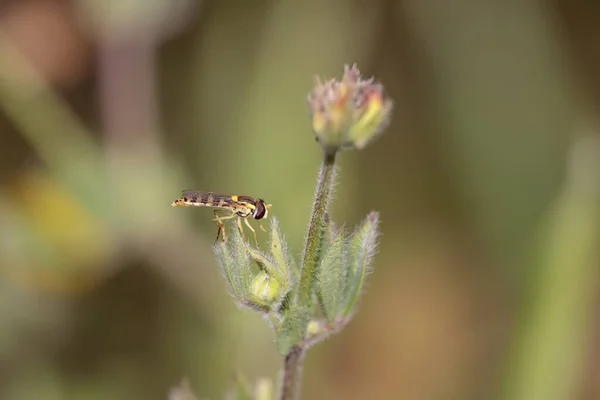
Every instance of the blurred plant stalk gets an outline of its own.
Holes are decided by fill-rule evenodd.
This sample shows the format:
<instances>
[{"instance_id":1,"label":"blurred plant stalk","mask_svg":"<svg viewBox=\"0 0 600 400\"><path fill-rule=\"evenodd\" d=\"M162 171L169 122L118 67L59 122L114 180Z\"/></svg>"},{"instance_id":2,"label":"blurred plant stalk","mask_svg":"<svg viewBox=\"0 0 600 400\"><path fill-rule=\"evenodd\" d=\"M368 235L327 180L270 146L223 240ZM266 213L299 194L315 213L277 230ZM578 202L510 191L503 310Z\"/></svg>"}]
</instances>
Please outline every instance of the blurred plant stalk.
<instances>
[{"instance_id":1,"label":"blurred plant stalk","mask_svg":"<svg viewBox=\"0 0 600 400\"><path fill-rule=\"evenodd\" d=\"M586 356L587 333L590 329L589 323L593 309L594 294L598 287L598 244L600 240L600 182L597 177L600 170L600 135L579 138L573 146L567 170L567 179L562 192L556 202L551 208L541 230L541 241L538 253L539 268L536 276L532 281L534 295L521 320L520 335L514 358L510 362L505 398L512 400L542 399L547 400L565 400L574 398Z\"/></svg>"}]
</instances>

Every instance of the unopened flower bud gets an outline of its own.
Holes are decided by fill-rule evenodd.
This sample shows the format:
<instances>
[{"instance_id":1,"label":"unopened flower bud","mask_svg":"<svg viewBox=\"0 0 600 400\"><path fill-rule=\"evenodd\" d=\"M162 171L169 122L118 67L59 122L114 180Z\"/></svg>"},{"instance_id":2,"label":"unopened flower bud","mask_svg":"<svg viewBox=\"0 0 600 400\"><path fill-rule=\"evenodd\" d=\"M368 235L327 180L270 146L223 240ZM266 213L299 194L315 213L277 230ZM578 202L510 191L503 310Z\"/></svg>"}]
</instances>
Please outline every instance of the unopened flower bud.
<instances>
[{"instance_id":1,"label":"unopened flower bud","mask_svg":"<svg viewBox=\"0 0 600 400\"><path fill-rule=\"evenodd\" d=\"M372 139L378 135L387 125L392 108L392 101L383 97L383 87L379 84L374 83L373 79L363 80L357 67L353 65L352 67L346 67L341 81L332 79L323 83L317 78L315 85L308 97L308 104L312 121L312 127L316 135L317 140L326 152L335 153L343 147L349 147L361 149Z\"/></svg>"},{"instance_id":2,"label":"unopened flower bud","mask_svg":"<svg viewBox=\"0 0 600 400\"><path fill-rule=\"evenodd\" d=\"M279 300L280 298L282 286L279 282L264 271L261 271L253 280L251 286L250 292L252 296L259 300L261 302L267 304L271 304Z\"/></svg>"},{"instance_id":3,"label":"unopened flower bud","mask_svg":"<svg viewBox=\"0 0 600 400\"><path fill-rule=\"evenodd\" d=\"M311 320L308 325L306 329L306 332L307 336L313 336L318 334L321 330L321 325L319 321L313 320Z\"/></svg>"}]
</instances>

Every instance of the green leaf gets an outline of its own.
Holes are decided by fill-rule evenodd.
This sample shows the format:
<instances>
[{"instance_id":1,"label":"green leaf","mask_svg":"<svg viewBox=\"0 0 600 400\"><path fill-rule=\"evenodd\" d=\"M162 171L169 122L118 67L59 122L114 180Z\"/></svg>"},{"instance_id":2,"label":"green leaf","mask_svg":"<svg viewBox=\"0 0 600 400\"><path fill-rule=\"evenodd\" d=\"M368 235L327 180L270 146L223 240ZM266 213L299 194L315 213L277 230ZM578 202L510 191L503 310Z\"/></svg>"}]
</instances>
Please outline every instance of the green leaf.
<instances>
[{"instance_id":1,"label":"green leaf","mask_svg":"<svg viewBox=\"0 0 600 400\"><path fill-rule=\"evenodd\" d=\"M341 284L344 277L344 272L342 268L343 262L344 240L342 228L336 234L330 246L326 249L320 266L319 283L319 295L321 306L326 317L330 322L334 320L339 309L341 292Z\"/></svg>"},{"instance_id":2,"label":"green leaf","mask_svg":"<svg viewBox=\"0 0 600 400\"><path fill-rule=\"evenodd\" d=\"M249 299L251 283L251 266L248 246L238 230L234 229L232 234L228 236L227 243L220 242L213 245L213 251L219 263L220 268L230 287L232 294L238 299L245 303Z\"/></svg>"},{"instance_id":3,"label":"green leaf","mask_svg":"<svg viewBox=\"0 0 600 400\"><path fill-rule=\"evenodd\" d=\"M290 270L292 273L292 277L291 281L290 290L296 292L297 289L299 285L301 276L301 271L299 266L295 261L293 257L289 257L288 259L289 259Z\"/></svg>"},{"instance_id":4,"label":"green leaf","mask_svg":"<svg viewBox=\"0 0 600 400\"><path fill-rule=\"evenodd\" d=\"M271 221L271 254L281 277L273 276L283 284L290 287L291 273L291 264L288 256L286 243L279 229L279 222L274 216Z\"/></svg>"},{"instance_id":5,"label":"green leaf","mask_svg":"<svg viewBox=\"0 0 600 400\"><path fill-rule=\"evenodd\" d=\"M276 333L276 344L279 352L283 355L287 354L290 349L295 345L300 344L303 338L306 327L310 319L310 313L306 307L291 306L285 313L283 320Z\"/></svg>"},{"instance_id":6,"label":"green leaf","mask_svg":"<svg viewBox=\"0 0 600 400\"><path fill-rule=\"evenodd\" d=\"M265 271L269 276L273 278L283 286L287 288L289 285L289 276L286 272L281 270L276 262L269 256L258 250L249 247L250 258L251 256L252 261L256 262L262 271Z\"/></svg>"},{"instance_id":7,"label":"green leaf","mask_svg":"<svg viewBox=\"0 0 600 400\"><path fill-rule=\"evenodd\" d=\"M328 212L326 212L324 218L326 226L326 239L328 244L332 243L335 237L335 232L337 232L336 223L332 220L331 220Z\"/></svg>"},{"instance_id":8,"label":"green leaf","mask_svg":"<svg viewBox=\"0 0 600 400\"><path fill-rule=\"evenodd\" d=\"M376 249L379 232L378 233L379 215L377 212L371 212L351 237L348 248L348 262L343 264L347 269L346 278L343 292L342 301L343 310L342 317L346 317L351 313L356 302L362 290L366 274L369 272L372 259Z\"/></svg>"}]
</instances>

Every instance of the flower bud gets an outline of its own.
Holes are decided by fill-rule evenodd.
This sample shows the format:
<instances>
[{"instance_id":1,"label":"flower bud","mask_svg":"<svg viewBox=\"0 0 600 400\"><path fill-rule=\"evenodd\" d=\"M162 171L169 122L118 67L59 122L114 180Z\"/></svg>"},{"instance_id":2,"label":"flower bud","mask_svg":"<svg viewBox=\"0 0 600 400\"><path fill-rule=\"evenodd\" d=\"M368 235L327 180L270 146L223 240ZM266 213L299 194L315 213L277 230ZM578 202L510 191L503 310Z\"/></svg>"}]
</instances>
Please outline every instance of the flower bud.
<instances>
[{"instance_id":1,"label":"flower bud","mask_svg":"<svg viewBox=\"0 0 600 400\"><path fill-rule=\"evenodd\" d=\"M271 304L280 300L282 286L279 282L264 271L261 271L253 280L251 285L250 294L262 303Z\"/></svg>"},{"instance_id":2,"label":"flower bud","mask_svg":"<svg viewBox=\"0 0 600 400\"><path fill-rule=\"evenodd\" d=\"M311 320L308 325L306 329L306 334L308 337L318 335L316 334L320 333L322 328L320 323L316 320Z\"/></svg>"},{"instance_id":3,"label":"flower bud","mask_svg":"<svg viewBox=\"0 0 600 400\"><path fill-rule=\"evenodd\" d=\"M383 88L379 85L374 85L367 88L358 94L357 107L355 108L353 118L354 122L351 126L348 132L346 145L350 145L358 149L364 148L366 144L379 135L388 124L393 104L391 101L383 98Z\"/></svg>"},{"instance_id":4,"label":"flower bud","mask_svg":"<svg viewBox=\"0 0 600 400\"><path fill-rule=\"evenodd\" d=\"M334 153L345 147L361 149L387 126L392 108L392 101L383 97L383 87L379 84L374 83L372 79L365 80L361 78L359 69L354 65L351 67L345 66L344 74L341 81L331 79L323 83L317 77L315 85L308 97L308 102L312 123L312 127L316 135L316 139L327 153Z\"/></svg>"}]
</instances>

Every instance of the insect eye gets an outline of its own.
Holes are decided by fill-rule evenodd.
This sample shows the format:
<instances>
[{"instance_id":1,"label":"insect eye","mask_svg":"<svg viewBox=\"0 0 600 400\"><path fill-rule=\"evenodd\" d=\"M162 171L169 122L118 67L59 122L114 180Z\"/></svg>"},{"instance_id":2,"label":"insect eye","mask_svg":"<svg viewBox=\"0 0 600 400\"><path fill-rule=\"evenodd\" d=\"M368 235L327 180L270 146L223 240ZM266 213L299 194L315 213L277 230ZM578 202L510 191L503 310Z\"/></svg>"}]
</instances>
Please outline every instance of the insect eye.
<instances>
[{"instance_id":1,"label":"insect eye","mask_svg":"<svg viewBox=\"0 0 600 400\"><path fill-rule=\"evenodd\" d=\"M264 217L266 210L264 203L264 201L260 199L257 199L256 203L256 207L254 215L254 218L258 220Z\"/></svg>"}]
</instances>

